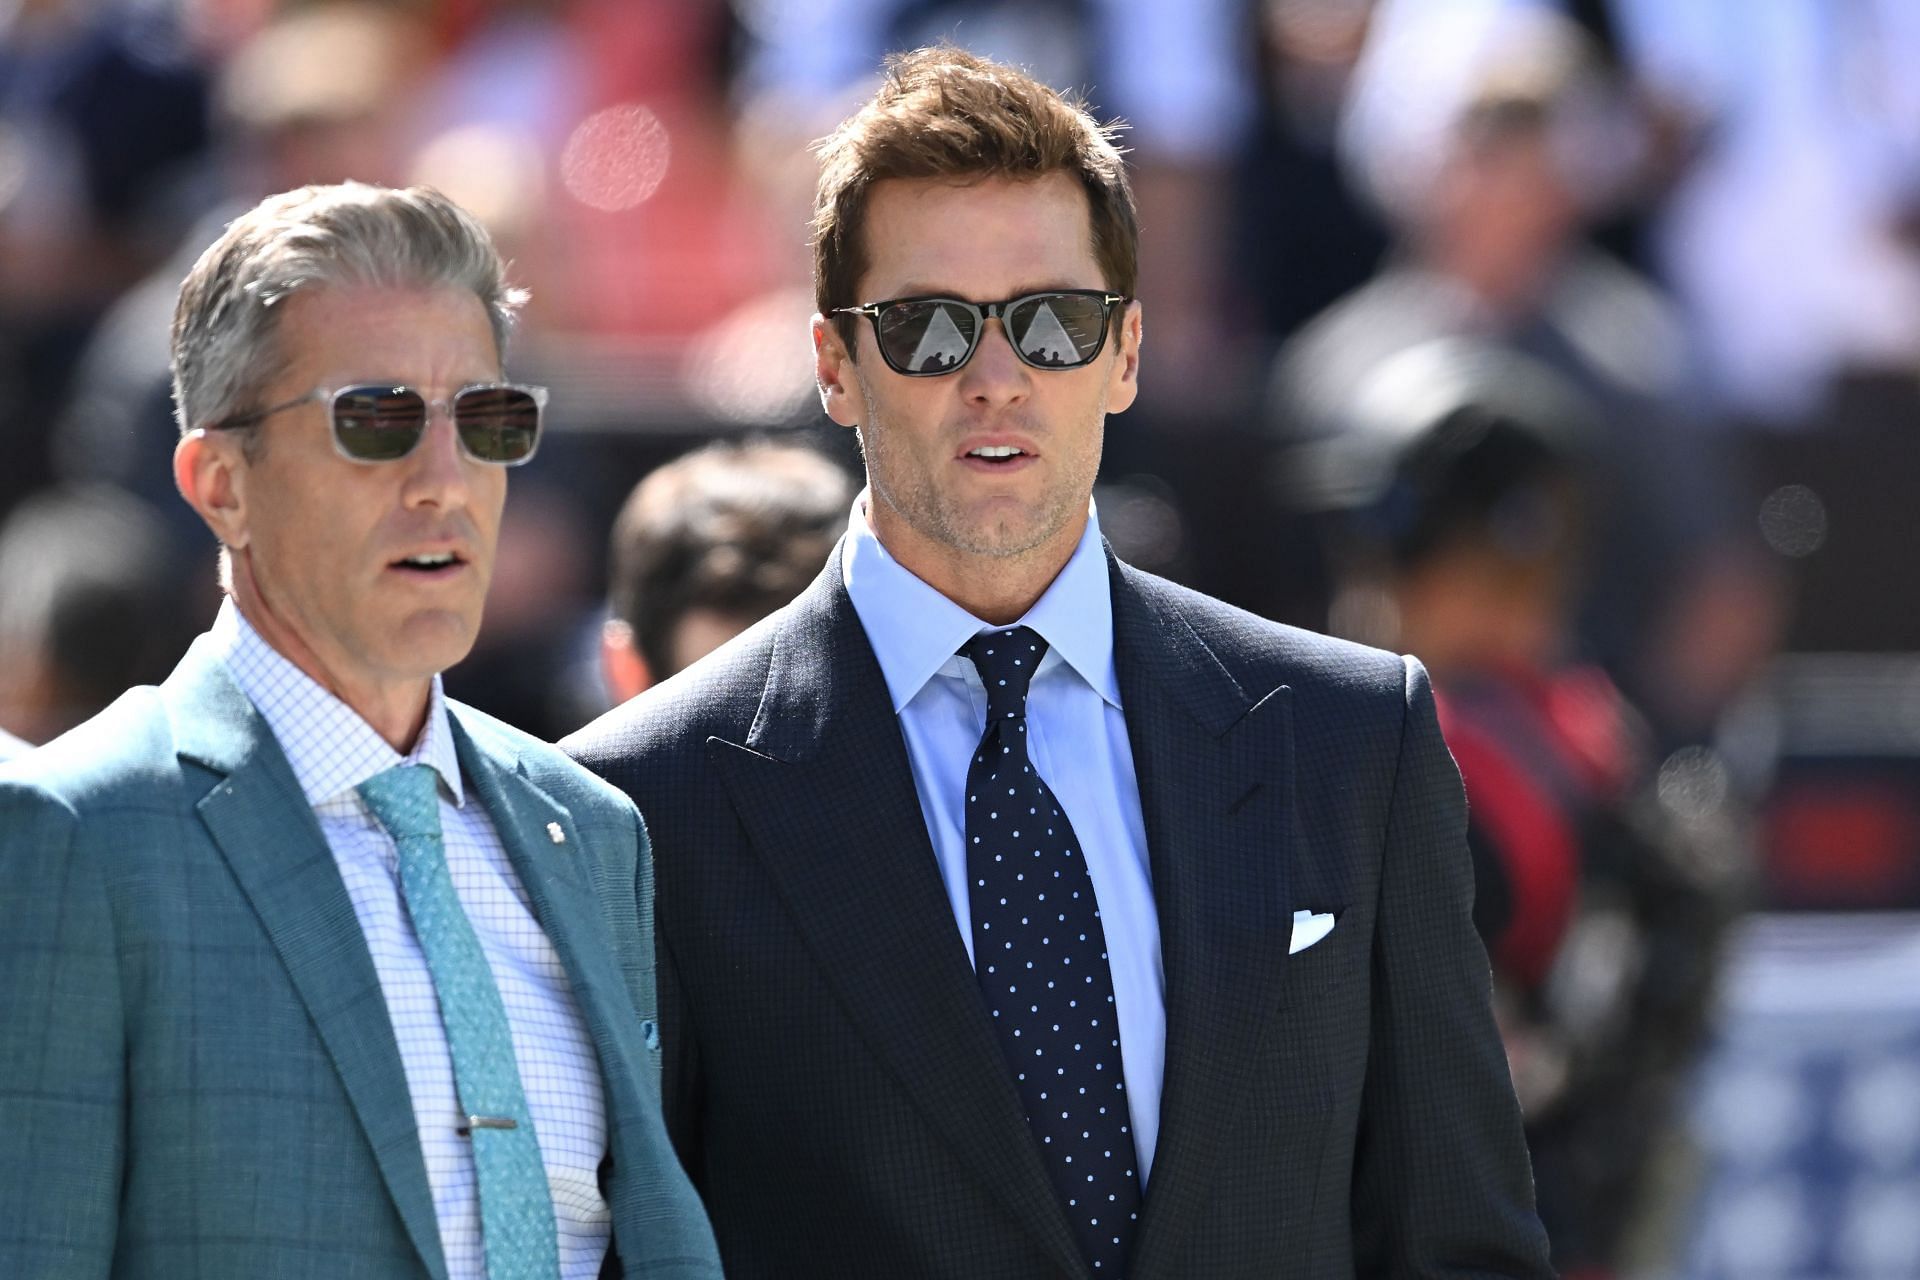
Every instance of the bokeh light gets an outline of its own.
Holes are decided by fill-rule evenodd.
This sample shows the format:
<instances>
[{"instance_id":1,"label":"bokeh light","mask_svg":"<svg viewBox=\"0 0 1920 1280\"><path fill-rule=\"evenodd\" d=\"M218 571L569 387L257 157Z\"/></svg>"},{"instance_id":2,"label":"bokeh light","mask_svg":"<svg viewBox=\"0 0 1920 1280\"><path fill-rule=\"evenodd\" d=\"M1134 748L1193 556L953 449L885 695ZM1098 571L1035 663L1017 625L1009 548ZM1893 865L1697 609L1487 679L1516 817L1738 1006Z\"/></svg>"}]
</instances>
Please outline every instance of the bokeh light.
<instances>
[{"instance_id":1,"label":"bokeh light","mask_svg":"<svg viewBox=\"0 0 1920 1280\"><path fill-rule=\"evenodd\" d=\"M1812 554L1824 544L1828 533L1828 517L1825 504L1816 492L1804 485L1794 484L1775 489L1761 504L1759 520L1762 535L1769 547L1780 554L1792 558L1803 558Z\"/></svg>"},{"instance_id":2,"label":"bokeh light","mask_svg":"<svg viewBox=\"0 0 1920 1280\"><path fill-rule=\"evenodd\" d=\"M685 392L697 406L723 421L745 425L770 426L789 420L804 410L815 396L813 359L806 334L813 303L809 289L791 289L768 293L738 309L691 346L683 370Z\"/></svg>"},{"instance_id":3,"label":"bokeh light","mask_svg":"<svg viewBox=\"0 0 1920 1280\"><path fill-rule=\"evenodd\" d=\"M413 180L437 188L468 210L497 235L521 235L537 219L543 202L542 159L537 141L528 135L489 124L460 126L438 136L424 146L413 166Z\"/></svg>"},{"instance_id":4,"label":"bokeh light","mask_svg":"<svg viewBox=\"0 0 1920 1280\"><path fill-rule=\"evenodd\" d=\"M567 190L583 204L609 213L636 208L654 195L668 173L671 151L670 134L653 110L641 104L622 104L598 111L582 120L569 136L560 159L561 178Z\"/></svg>"}]
</instances>

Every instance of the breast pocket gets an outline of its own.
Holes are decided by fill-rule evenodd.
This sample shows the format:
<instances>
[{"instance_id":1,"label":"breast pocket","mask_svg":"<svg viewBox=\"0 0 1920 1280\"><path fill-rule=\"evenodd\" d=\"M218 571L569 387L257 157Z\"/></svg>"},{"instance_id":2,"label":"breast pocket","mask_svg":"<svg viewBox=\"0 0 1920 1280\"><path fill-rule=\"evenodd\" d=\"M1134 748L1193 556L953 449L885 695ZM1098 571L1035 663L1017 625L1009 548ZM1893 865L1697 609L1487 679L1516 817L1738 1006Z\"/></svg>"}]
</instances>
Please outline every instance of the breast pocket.
<instances>
[{"instance_id":1,"label":"breast pocket","mask_svg":"<svg viewBox=\"0 0 1920 1280\"><path fill-rule=\"evenodd\" d=\"M1316 941L1285 958L1274 1000L1274 1024L1268 1031L1265 1076L1255 1088L1274 1118L1305 1108L1329 1107L1343 1090L1356 1084L1364 1068L1367 1006L1368 944L1358 913L1335 909L1333 927Z\"/></svg>"},{"instance_id":2,"label":"breast pocket","mask_svg":"<svg viewBox=\"0 0 1920 1280\"><path fill-rule=\"evenodd\" d=\"M1365 939L1361 937L1358 915L1343 908L1330 908L1295 916L1289 941L1290 953L1284 963L1281 994L1284 1000L1298 994L1329 990L1360 967L1366 953Z\"/></svg>"}]
</instances>

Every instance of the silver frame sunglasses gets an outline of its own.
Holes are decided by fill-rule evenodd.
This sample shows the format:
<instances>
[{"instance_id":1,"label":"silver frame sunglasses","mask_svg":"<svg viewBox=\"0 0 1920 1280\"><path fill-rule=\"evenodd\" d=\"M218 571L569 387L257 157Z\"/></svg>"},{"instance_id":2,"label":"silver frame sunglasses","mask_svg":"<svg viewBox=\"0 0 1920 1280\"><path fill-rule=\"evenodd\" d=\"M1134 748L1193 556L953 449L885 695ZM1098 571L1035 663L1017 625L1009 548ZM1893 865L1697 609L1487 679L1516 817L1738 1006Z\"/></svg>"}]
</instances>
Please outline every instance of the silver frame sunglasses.
<instances>
[{"instance_id":1,"label":"silver frame sunglasses","mask_svg":"<svg viewBox=\"0 0 1920 1280\"><path fill-rule=\"evenodd\" d=\"M336 387L320 387L275 405L231 416L208 425L207 430L235 430L253 426L271 416L308 403L323 403L328 406L330 434L336 452L349 461L369 465L402 460L416 450L436 410L446 413L454 423L463 453L474 461L488 465L510 467L524 465L537 453L544 434L544 415L550 392L545 386L504 381L467 384L445 399L435 400L406 383L358 382ZM353 393L393 394L399 392L411 393L423 401L424 413L413 441L405 451L390 458L369 458L352 453L343 442L339 417L339 399ZM508 460L486 458L474 452L460 426L458 403L471 394L511 390L524 393L534 401L535 413L532 445L524 455Z\"/></svg>"}]
</instances>

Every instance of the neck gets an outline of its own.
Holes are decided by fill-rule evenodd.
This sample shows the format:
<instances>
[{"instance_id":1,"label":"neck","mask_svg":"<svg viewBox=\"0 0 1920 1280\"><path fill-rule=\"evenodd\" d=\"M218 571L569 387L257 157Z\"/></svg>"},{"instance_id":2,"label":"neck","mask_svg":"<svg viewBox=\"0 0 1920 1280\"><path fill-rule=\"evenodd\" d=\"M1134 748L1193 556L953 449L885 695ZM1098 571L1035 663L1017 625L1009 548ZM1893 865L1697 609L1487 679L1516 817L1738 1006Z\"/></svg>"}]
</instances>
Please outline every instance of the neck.
<instances>
[{"instance_id":1,"label":"neck","mask_svg":"<svg viewBox=\"0 0 1920 1280\"><path fill-rule=\"evenodd\" d=\"M1005 555L990 555L970 552L935 543L917 534L904 520L889 517L885 501L870 497L866 517L875 536L897 562L971 615L997 627L1015 623L1032 608L1068 563L1086 527L1087 516L1084 508L1062 529L1031 550Z\"/></svg>"},{"instance_id":2,"label":"neck","mask_svg":"<svg viewBox=\"0 0 1920 1280\"><path fill-rule=\"evenodd\" d=\"M262 640L365 720L394 750L404 755L413 748L424 728L431 700L432 678L386 681L346 680L306 642L283 610L276 608L254 578L243 553L233 556L232 602Z\"/></svg>"}]
</instances>

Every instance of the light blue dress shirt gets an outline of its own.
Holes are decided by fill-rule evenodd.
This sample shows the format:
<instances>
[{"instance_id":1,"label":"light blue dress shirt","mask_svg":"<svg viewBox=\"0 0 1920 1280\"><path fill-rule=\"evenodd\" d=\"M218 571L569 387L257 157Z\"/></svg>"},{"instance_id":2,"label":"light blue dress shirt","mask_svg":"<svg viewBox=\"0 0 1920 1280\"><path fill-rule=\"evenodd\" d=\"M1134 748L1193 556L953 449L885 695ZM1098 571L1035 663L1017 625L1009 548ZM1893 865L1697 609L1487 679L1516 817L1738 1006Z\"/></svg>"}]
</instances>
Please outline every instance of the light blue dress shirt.
<instances>
[{"instance_id":1,"label":"light blue dress shirt","mask_svg":"<svg viewBox=\"0 0 1920 1280\"><path fill-rule=\"evenodd\" d=\"M1142 1186L1150 1171L1156 1142L1164 1066L1164 982L1157 915L1135 769L1116 676L1109 572L1095 513L1090 506L1087 527L1067 565L1019 623L1037 631L1050 645L1030 687L1027 715L1032 762L1065 808L1081 846L1101 910L1120 1028L1121 1050ZM957 927L971 959L972 935L965 852L965 784L969 762L985 729L987 697L974 666L957 652L973 634L992 629L896 562L873 534L865 518L867 493L854 503L843 562L844 583L880 664L905 740L916 790Z\"/></svg>"}]
</instances>

